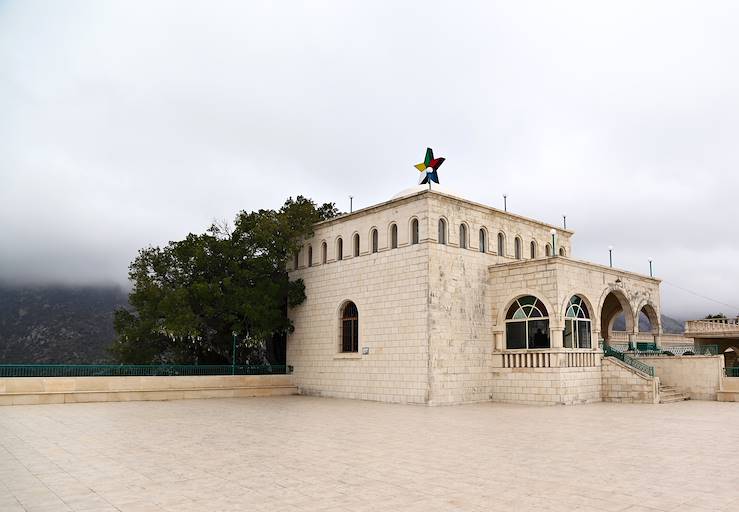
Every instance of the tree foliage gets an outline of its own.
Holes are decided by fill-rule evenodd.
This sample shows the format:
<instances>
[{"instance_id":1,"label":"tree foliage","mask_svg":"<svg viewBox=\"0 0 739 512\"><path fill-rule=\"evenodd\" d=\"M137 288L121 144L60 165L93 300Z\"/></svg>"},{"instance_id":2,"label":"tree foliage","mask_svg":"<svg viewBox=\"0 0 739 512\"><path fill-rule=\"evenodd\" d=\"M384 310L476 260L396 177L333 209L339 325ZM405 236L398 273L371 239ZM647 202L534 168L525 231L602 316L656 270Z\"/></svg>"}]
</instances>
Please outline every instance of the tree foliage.
<instances>
[{"instance_id":1,"label":"tree foliage","mask_svg":"<svg viewBox=\"0 0 739 512\"><path fill-rule=\"evenodd\" d=\"M117 335L111 351L119 361L125 363L156 363L160 362L214 364L231 363L232 333L237 333L238 344L250 350L252 360L264 357L263 349L268 341L292 331L292 325L287 316L287 305L296 306L306 298L303 280L289 281L286 269L286 260L300 249L302 242L311 235L313 223L338 215L335 206L329 202L318 207L310 200L299 195L296 199L289 198L279 210L261 210L249 213L242 211L236 217L233 228L225 223L214 223L203 235L189 234L184 240L171 242L164 247L149 247L141 250L128 269L133 287L128 299L133 310L121 309L116 311L114 323Z\"/></svg>"}]
</instances>

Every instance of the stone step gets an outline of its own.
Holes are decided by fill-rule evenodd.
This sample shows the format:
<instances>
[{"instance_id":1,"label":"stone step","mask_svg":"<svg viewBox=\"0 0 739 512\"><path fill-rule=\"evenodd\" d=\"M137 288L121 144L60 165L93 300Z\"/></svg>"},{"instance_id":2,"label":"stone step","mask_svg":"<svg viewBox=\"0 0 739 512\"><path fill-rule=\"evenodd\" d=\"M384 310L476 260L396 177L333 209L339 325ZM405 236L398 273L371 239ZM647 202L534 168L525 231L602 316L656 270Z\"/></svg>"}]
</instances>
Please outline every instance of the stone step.
<instances>
[{"instance_id":1,"label":"stone step","mask_svg":"<svg viewBox=\"0 0 739 512\"><path fill-rule=\"evenodd\" d=\"M682 401L689 400L688 396L681 392L674 386L668 386L660 385L660 403L672 403Z\"/></svg>"},{"instance_id":2,"label":"stone step","mask_svg":"<svg viewBox=\"0 0 739 512\"><path fill-rule=\"evenodd\" d=\"M678 396L666 397L660 396L660 403L671 403L689 400L689 397L682 395Z\"/></svg>"}]
</instances>

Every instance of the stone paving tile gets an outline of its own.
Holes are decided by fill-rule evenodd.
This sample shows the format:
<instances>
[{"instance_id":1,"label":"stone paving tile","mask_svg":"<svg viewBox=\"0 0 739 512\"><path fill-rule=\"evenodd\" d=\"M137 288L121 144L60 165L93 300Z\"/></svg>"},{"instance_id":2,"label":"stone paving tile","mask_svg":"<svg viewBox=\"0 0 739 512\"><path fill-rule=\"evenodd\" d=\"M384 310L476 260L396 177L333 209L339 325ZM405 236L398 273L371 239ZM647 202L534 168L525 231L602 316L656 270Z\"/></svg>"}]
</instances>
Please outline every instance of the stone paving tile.
<instances>
[{"instance_id":1,"label":"stone paving tile","mask_svg":"<svg viewBox=\"0 0 739 512\"><path fill-rule=\"evenodd\" d=\"M435 408L304 397L257 398L0 407L0 511L136 512L140 511L193 512L263 511L374 512L389 510L420 511L475 511L736 512L739 508L739 479L733 447L739 445L739 404L693 401L662 405L598 404L569 407L532 407L489 403Z\"/></svg>"}]
</instances>

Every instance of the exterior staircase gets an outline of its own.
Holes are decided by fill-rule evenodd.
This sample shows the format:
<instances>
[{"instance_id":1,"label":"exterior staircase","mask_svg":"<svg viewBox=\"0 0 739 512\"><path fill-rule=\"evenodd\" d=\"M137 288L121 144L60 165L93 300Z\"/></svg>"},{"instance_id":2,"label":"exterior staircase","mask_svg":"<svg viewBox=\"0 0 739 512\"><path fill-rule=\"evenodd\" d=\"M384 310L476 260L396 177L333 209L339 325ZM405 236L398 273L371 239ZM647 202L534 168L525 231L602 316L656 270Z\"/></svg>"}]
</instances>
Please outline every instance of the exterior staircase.
<instances>
[{"instance_id":1,"label":"exterior staircase","mask_svg":"<svg viewBox=\"0 0 739 512\"><path fill-rule=\"evenodd\" d=\"M659 388L660 396L660 403L670 403L688 400L691 399L686 395L679 391L673 386L665 386L660 384Z\"/></svg>"}]
</instances>

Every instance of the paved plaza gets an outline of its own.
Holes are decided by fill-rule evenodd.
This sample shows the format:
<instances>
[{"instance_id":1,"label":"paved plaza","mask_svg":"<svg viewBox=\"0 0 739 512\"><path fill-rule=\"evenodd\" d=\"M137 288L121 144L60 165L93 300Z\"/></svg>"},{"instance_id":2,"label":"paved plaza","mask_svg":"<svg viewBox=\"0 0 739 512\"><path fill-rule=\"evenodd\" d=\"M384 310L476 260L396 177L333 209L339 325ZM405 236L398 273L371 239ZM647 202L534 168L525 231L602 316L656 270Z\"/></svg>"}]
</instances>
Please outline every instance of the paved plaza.
<instances>
[{"instance_id":1,"label":"paved plaza","mask_svg":"<svg viewBox=\"0 0 739 512\"><path fill-rule=\"evenodd\" d=\"M695 401L661 405L598 404L564 407L538 407L489 403L435 408L295 396L287 397L0 407L0 511L15 511L373 511L537 510L652 511L737 511L739 505L739 404Z\"/></svg>"}]
</instances>

